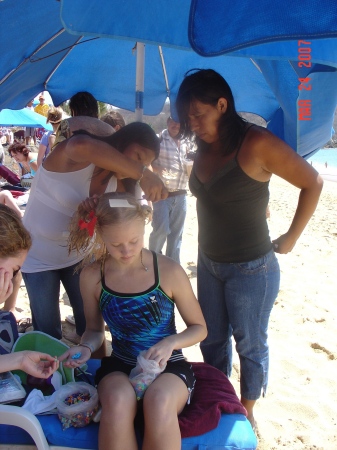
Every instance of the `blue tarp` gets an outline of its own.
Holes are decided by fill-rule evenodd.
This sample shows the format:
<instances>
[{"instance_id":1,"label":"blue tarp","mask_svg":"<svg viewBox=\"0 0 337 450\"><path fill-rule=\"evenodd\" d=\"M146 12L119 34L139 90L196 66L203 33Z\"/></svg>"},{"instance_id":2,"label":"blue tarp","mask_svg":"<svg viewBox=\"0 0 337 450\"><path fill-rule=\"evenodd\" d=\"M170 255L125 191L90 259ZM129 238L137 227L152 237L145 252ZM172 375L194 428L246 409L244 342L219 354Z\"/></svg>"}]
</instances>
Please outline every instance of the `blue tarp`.
<instances>
[{"instance_id":1,"label":"blue tarp","mask_svg":"<svg viewBox=\"0 0 337 450\"><path fill-rule=\"evenodd\" d=\"M154 115L160 112L168 95L173 104L184 73L191 68L214 68L226 78L233 90L238 111L256 113L265 119L269 129L283 139L302 156L307 157L330 139L334 112L337 102L337 22L335 1L329 0L310 0L302 5L289 0L231 2L224 0L199 1L179 0L135 1L97 0L35 0L33 11L28 0L7 1L0 2L0 15L3 19L0 34L1 65L0 70L0 108L21 108L40 91L48 90L55 104L62 102L78 91L87 90L99 100L130 110L135 109L136 58L133 49L137 41L146 43L145 60L144 114ZM169 86L167 91L157 45L162 44ZM207 55L218 53L217 57L201 56L192 49ZM300 79L308 79L301 87ZM305 39L309 44L298 43Z\"/></svg>"},{"instance_id":2,"label":"blue tarp","mask_svg":"<svg viewBox=\"0 0 337 450\"><path fill-rule=\"evenodd\" d=\"M46 117L43 116L27 108L22 108L24 109L18 110L3 109L0 113L0 126L17 126L39 128L44 128L49 130L53 130L51 124L46 124Z\"/></svg>"}]
</instances>

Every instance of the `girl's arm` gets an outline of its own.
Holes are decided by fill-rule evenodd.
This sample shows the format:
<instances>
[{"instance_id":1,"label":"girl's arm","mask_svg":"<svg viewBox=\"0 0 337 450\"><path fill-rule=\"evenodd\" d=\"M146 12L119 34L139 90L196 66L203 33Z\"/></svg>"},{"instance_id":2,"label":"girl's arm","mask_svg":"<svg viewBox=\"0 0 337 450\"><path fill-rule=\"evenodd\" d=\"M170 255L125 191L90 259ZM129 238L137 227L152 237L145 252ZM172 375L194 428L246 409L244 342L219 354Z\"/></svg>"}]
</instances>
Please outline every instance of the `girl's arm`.
<instances>
[{"instance_id":1,"label":"girl's arm","mask_svg":"<svg viewBox=\"0 0 337 450\"><path fill-rule=\"evenodd\" d=\"M58 366L58 359L49 355L41 352L33 351L23 351L19 352L13 353L6 355L1 355L0 358L1 368L1 372L16 370L22 370L27 373L33 376L40 378L48 378L51 374L57 370Z\"/></svg>"},{"instance_id":2,"label":"girl's arm","mask_svg":"<svg viewBox=\"0 0 337 450\"><path fill-rule=\"evenodd\" d=\"M98 262L84 268L81 273L80 278L80 289L84 304L84 310L86 321L86 329L80 340L84 345L78 344L80 345L72 347L66 352L60 356L59 361L65 361L64 364L67 367L71 367L75 368L86 362L94 351L100 348L104 339L104 322L99 307L99 298L101 286L100 277L100 268Z\"/></svg>"},{"instance_id":3,"label":"girl's arm","mask_svg":"<svg viewBox=\"0 0 337 450\"><path fill-rule=\"evenodd\" d=\"M33 155L31 154L29 154L30 159L29 161L29 165L30 169L34 171L35 172L36 172L38 168L37 161L38 160L31 160L33 159Z\"/></svg>"},{"instance_id":4,"label":"girl's arm","mask_svg":"<svg viewBox=\"0 0 337 450\"><path fill-rule=\"evenodd\" d=\"M51 151L52 151L56 138L56 134L54 131L53 133L49 135L48 139L48 143L50 150Z\"/></svg>"},{"instance_id":5,"label":"girl's arm","mask_svg":"<svg viewBox=\"0 0 337 450\"><path fill-rule=\"evenodd\" d=\"M165 365L173 351L191 346L205 339L207 335L207 327L199 304L194 294L189 280L184 270L179 264L172 260L163 256L158 255L159 270L161 275L161 285L165 293L173 298L180 314L186 325L186 329L179 333L170 336L162 340L150 348L144 356L148 359L154 359L161 365Z\"/></svg>"}]
</instances>

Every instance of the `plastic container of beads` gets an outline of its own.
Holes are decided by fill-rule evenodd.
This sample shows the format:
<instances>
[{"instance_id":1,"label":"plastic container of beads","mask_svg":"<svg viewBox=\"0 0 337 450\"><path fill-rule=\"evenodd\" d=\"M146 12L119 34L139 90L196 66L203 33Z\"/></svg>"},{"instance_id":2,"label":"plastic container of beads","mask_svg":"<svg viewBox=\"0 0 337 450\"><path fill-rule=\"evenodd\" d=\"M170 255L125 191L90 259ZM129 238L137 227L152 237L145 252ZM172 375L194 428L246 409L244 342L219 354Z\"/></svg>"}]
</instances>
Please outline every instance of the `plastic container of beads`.
<instances>
[{"instance_id":1,"label":"plastic container of beads","mask_svg":"<svg viewBox=\"0 0 337 450\"><path fill-rule=\"evenodd\" d=\"M59 389L57 390L56 397L56 404L59 418L62 424L63 429L66 429L72 426L78 428L88 425L93 419L98 410L98 396L97 389L89 384L84 382L71 382L64 385Z\"/></svg>"}]
</instances>

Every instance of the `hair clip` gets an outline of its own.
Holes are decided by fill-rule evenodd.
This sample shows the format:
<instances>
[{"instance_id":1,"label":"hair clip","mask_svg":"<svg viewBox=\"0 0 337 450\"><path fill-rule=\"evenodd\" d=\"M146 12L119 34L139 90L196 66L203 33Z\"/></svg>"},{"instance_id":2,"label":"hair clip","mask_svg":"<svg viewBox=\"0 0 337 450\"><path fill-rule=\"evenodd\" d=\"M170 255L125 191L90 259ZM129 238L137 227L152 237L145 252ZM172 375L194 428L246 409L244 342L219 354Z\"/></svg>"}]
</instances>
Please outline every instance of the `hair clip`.
<instances>
[{"instance_id":1,"label":"hair clip","mask_svg":"<svg viewBox=\"0 0 337 450\"><path fill-rule=\"evenodd\" d=\"M97 220L97 216L95 216L95 212L92 210L91 212L90 210L88 221L86 221L82 219L79 220L78 224L80 229L87 229L89 236L93 237L95 227Z\"/></svg>"},{"instance_id":2,"label":"hair clip","mask_svg":"<svg viewBox=\"0 0 337 450\"><path fill-rule=\"evenodd\" d=\"M128 200L124 199L109 199L109 206L112 207L119 207L124 208L122 207L131 208L136 208L136 206L129 203Z\"/></svg>"}]
</instances>

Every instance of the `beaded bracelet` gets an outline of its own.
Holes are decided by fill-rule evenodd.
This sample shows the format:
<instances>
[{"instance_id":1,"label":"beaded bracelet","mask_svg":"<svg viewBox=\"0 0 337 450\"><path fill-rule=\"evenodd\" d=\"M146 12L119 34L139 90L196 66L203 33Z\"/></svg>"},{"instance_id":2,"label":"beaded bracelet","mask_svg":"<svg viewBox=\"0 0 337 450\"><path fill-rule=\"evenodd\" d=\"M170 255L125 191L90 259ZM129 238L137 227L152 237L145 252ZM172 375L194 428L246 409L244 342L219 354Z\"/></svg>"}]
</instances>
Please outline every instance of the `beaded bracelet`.
<instances>
[{"instance_id":1,"label":"beaded bracelet","mask_svg":"<svg viewBox=\"0 0 337 450\"><path fill-rule=\"evenodd\" d=\"M81 343L76 346L82 346L87 348L91 351L91 355L94 351L94 349L92 345L88 343Z\"/></svg>"}]
</instances>

